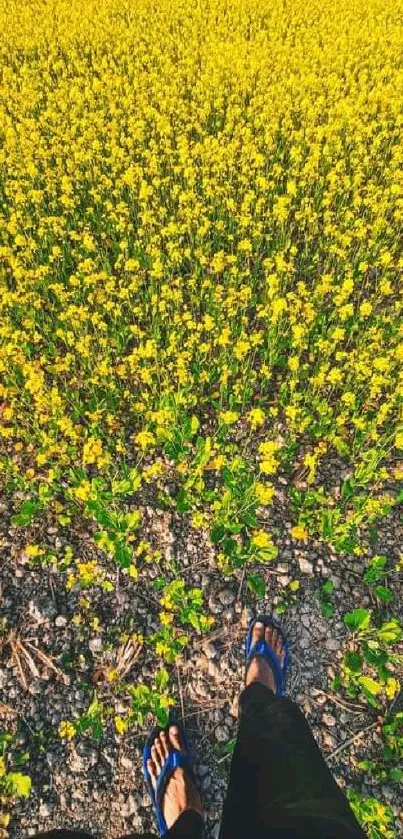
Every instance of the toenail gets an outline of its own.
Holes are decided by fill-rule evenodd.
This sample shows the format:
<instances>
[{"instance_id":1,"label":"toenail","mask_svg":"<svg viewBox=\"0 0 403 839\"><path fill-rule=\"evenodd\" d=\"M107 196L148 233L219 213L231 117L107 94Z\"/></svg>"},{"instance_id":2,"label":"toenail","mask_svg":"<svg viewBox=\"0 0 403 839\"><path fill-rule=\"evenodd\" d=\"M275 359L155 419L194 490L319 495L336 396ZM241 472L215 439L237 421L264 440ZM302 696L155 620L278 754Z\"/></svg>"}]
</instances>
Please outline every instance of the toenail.
<instances>
[{"instance_id":1,"label":"toenail","mask_svg":"<svg viewBox=\"0 0 403 839\"><path fill-rule=\"evenodd\" d=\"M177 726L174 725L170 727L170 732L175 735L175 734L179 734L179 731Z\"/></svg>"},{"instance_id":2,"label":"toenail","mask_svg":"<svg viewBox=\"0 0 403 839\"><path fill-rule=\"evenodd\" d=\"M255 624L255 628L259 628L259 629L263 628L264 624L262 622L258 621Z\"/></svg>"}]
</instances>

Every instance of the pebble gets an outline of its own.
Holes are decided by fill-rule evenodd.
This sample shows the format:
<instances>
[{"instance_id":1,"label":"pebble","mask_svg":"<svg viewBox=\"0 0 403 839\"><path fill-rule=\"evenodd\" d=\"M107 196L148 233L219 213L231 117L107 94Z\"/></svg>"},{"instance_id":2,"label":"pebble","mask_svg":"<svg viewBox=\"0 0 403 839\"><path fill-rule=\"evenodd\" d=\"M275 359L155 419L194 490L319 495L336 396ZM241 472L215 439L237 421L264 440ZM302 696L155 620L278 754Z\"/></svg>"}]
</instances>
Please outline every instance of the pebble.
<instances>
[{"instance_id":1,"label":"pebble","mask_svg":"<svg viewBox=\"0 0 403 839\"><path fill-rule=\"evenodd\" d=\"M220 669L217 665L216 663L211 660L209 660L208 667L208 674L211 678L215 679L219 679L220 677Z\"/></svg>"},{"instance_id":2,"label":"pebble","mask_svg":"<svg viewBox=\"0 0 403 839\"><path fill-rule=\"evenodd\" d=\"M328 713L324 713L322 719L323 721L326 726L330 727L334 727L336 724L336 720L334 716Z\"/></svg>"},{"instance_id":3,"label":"pebble","mask_svg":"<svg viewBox=\"0 0 403 839\"><path fill-rule=\"evenodd\" d=\"M217 603L216 599L212 595L209 599L208 604L211 614L218 614L222 612L222 607L221 603Z\"/></svg>"},{"instance_id":4,"label":"pebble","mask_svg":"<svg viewBox=\"0 0 403 839\"><path fill-rule=\"evenodd\" d=\"M129 771L133 771L133 763L131 759L126 756L123 755L120 760L121 766Z\"/></svg>"},{"instance_id":5,"label":"pebble","mask_svg":"<svg viewBox=\"0 0 403 839\"><path fill-rule=\"evenodd\" d=\"M218 596L220 601L222 605L227 606L231 605L234 601L235 599L235 595L231 589L228 588L221 591Z\"/></svg>"},{"instance_id":6,"label":"pebble","mask_svg":"<svg viewBox=\"0 0 403 839\"><path fill-rule=\"evenodd\" d=\"M315 698L315 702L320 706L324 705L326 702L327 701L327 697L322 693L318 693L318 695L315 695L313 691L311 693Z\"/></svg>"},{"instance_id":7,"label":"pebble","mask_svg":"<svg viewBox=\"0 0 403 839\"><path fill-rule=\"evenodd\" d=\"M67 618L61 615L60 615L56 617L55 622L56 627L60 627L61 628L66 626L67 624Z\"/></svg>"},{"instance_id":8,"label":"pebble","mask_svg":"<svg viewBox=\"0 0 403 839\"><path fill-rule=\"evenodd\" d=\"M101 652L103 647L101 638L94 638L90 640L88 644L89 648L93 654L94 653Z\"/></svg>"},{"instance_id":9,"label":"pebble","mask_svg":"<svg viewBox=\"0 0 403 839\"><path fill-rule=\"evenodd\" d=\"M85 771L86 767L84 760L74 751L73 751L68 760L69 767L72 773L81 773Z\"/></svg>"},{"instance_id":10,"label":"pebble","mask_svg":"<svg viewBox=\"0 0 403 839\"><path fill-rule=\"evenodd\" d=\"M229 734L228 730L226 726L218 726L215 731L215 737L217 741L218 742L222 743L226 742L229 738Z\"/></svg>"},{"instance_id":11,"label":"pebble","mask_svg":"<svg viewBox=\"0 0 403 839\"><path fill-rule=\"evenodd\" d=\"M301 572L305 574L312 575L313 573L313 565L306 557L302 556L298 556L297 559Z\"/></svg>"},{"instance_id":12,"label":"pebble","mask_svg":"<svg viewBox=\"0 0 403 839\"><path fill-rule=\"evenodd\" d=\"M329 638L325 640L325 646L327 650L334 651L338 651L340 648L340 641L336 639L332 638Z\"/></svg>"},{"instance_id":13,"label":"pebble","mask_svg":"<svg viewBox=\"0 0 403 839\"><path fill-rule=\"evenodd\" d=\"M203 646L203 651L208 659L212 659L216 657L217 655L217 651L213 643L209 642Z\"/></svg>"},{"instance_id":14,"label":"pebble","mask_svg":"<svg viewBox=\"0 0 403 839\"><path fill-rule=\"evenodd\" d=\"M324 729L322 736L323 742L323 746L329 750L333 750L335 747L336 743L335 739L332 734L331 735L329 731L325 730Z\"/></svg>"},{"instance_id":15,"label":"pebble","mask_svg":"<svg viewBox=\"0 0 403 839\"><path fill-rule=\"evenodd\" d=\"M134 797L131 793L120 805L120 813L124 818L128 818L133 815L136 811L136 802Z\"/></svg>"}]
</instances>

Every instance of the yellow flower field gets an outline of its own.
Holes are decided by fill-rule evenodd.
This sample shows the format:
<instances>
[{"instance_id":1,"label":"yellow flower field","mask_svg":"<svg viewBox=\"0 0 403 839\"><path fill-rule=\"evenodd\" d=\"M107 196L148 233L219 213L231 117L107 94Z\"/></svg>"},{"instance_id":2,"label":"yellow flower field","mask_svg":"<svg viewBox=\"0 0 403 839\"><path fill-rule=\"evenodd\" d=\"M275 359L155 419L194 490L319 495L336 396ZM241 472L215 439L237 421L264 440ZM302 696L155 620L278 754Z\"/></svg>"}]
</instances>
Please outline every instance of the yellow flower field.
<instances>
[{"instance_id":1,"label":"yellow flower field","mask_svg":"<svg viewBox=\"0 0 403 839\"><path fill-rule=\"evenodd\" d=\"M228 576L246 568L250 591L261 597L266 562L274 569L279 546L270 511L282 487L291 519L290 537L298 547L313 539L342 555L365 556L365 535L403 499L403 251L403 89L401 0L207 0L28 0L0 0L0 473L2 487L13 508L12 525L25 543L27 562L56 564L68 592L83 590L76 620L85 624L92 586L114 593L116 564L134 587L156 566L164 579L160 627L150 642L158 660L168 666L180 656L192 633L206 632L213 625L202 598L162 565L160 555L142 528L143 509L151 492L157 508L174 510L213 543L218 568ZM31 527L49 516L66 535L75 516L88 523L94 554L52 553ZM163 668L161 682L150 687L150 697L137 694L133 724L143 724L143 708L164 713L170 702ZM59 729L71 738L76 730L68 720Z\"/></svg>"}]
</instances>

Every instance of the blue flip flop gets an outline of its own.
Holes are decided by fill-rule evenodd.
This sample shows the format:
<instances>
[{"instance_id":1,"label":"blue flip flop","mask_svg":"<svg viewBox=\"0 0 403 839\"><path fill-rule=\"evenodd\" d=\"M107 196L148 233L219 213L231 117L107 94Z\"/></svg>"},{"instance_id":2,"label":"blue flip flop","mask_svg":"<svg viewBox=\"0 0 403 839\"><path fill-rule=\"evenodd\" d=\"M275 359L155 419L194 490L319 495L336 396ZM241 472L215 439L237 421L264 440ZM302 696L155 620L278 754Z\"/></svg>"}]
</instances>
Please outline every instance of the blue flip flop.
<instances>
[{"instance_id":1,"label":"blue flip flop","mask_svg":"<svg viewBox=\"0 0 403 839\"><path fill-rule=\"evenodd\" d=\"M276 682L276 695L281 696L285 695L285 689L286 677L289 664L289 645L286 639L281 625L269 614L264 616L258 616L251 621L246 638L245 650L246 668L247 669L252 659L258 655L266 659L270 665ZM281 633L285 655L282 665L280 659L271 647L263 640L252 645L252 636L254 625L259 622L266 627L271 627L275 628Z\"/></svg>"},{"instance_id":2,"label":"blue flip flop","mask_svg":"<svg viewBox=\"0 0 403 839\"><path fill-rule=\"evenodd\" d=\"M163 801L163 797L168 783L175 770L180 767L187 771L196 785L196 781L192 765L188 744L183 727L178 721L171 721L166 729L158 728L154 728L147 740L143 750L142 761L143 772L147 787L151 797L160 836L165 835L169 829L164 818L162 805ZM152 759L151 752L151 748L158 734L163 730L167 731L173 724L179 729L180 739L183 744L186 751L180 750L172 750L165 761L157 781L157 786L155 791L152 784L151 777L147 767L147 761Z\"/></svg>"}]
</instances>

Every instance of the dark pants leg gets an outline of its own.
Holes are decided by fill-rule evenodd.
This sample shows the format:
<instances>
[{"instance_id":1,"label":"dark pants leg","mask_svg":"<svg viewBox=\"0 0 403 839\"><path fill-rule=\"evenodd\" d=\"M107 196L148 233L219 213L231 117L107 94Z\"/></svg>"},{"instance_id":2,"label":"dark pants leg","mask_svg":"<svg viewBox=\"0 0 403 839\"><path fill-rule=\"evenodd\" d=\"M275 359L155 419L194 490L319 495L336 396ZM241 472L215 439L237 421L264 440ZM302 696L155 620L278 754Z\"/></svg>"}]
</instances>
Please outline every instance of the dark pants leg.
<instances>
[{"instance_id":1,"label":"dark pants leg","mask_svg":"<svg viewBox=\"0 0 403 839\"><path fill-rule=\"evenodd\" d=\"M358 824L344 795L337 785L314 739L308 724L299 708L287 697L276 698L270 690L259 684L252 684L242 692L240 703L240 716L238 736L232 762L227 796L224 806L220 839L365 839L365 835ZM204 832L203 819L196 812L188 811L181 816L167 834L167 839L202 839ZM34 839L91 839L87 834L64 831L51 831ZM134 834L123 839L140 839L140 835ZM142 834L142 839L152 839L152 834Z\"/></svg>"},{"instance_id":2,"label":"dark pants leg","mask_svg":"<svg viewBox=\"0 0 403 839\"><path fill-rule=\"evenodd\" d=\"M187 811L181 815L166 835L166 839L203 839L204 835L204 822L201 816L194 811ZM51 831L38 834L35 835L34 839L95 839L91 834L80 831L73 831L62 829L56 829ZM149 833L143 833L141 834L128 834L121 839L156 839L156 835Z\"/></svg>"},{"instance_id":3,"label":"dark pants leg","mask_svg":"<svg viewBox=\"0 0 403 839\"><path fill-rule=\"evenodd\" d=\"M244 690L240 699L240 716L238 736L231 767L228 792L224 807L220 839L294 839L365 839L365 835L357 822L345 797L335 781L315 741L307 721L299 708L288 697L277 697L261 684L253 683Z\"/></svg>"},{"instance_id":4,"label":"dark pants leg","mask_svg":"<svg viewBox=\"0 0 403 839\"><path fill-rule=\"evenodd\" d=\"M201 815L191 810L182 814L177 820L171 828L165 835L166 839L204 839L204 821ZM155 839L155 835L151 834L131 834L128 836L122 837L122 839Z\"/></svg>"}]
</instances>

